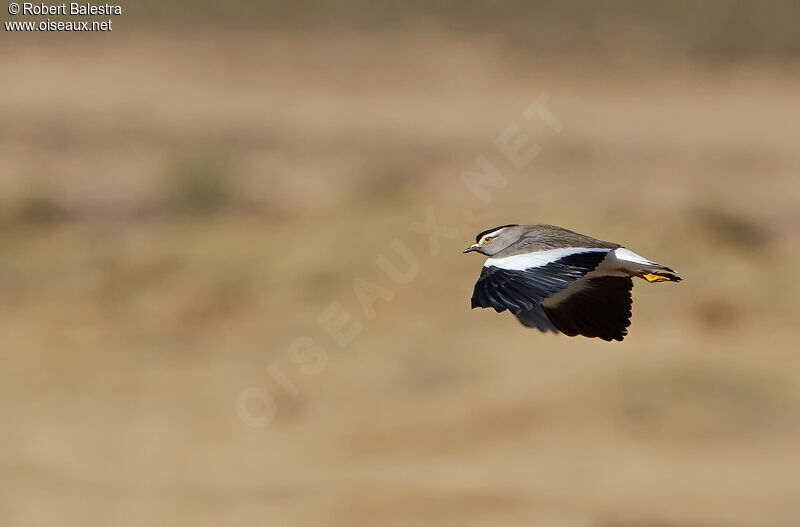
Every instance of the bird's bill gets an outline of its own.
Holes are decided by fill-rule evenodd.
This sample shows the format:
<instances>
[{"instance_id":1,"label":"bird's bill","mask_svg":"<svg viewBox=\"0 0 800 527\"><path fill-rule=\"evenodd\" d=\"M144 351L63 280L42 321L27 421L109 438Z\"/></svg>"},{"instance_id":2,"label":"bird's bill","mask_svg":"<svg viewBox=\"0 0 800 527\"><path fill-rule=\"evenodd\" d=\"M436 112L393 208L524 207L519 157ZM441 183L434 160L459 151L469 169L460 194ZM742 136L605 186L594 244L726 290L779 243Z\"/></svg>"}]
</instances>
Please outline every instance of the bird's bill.
<instances>
[{"instance_id":1,"label":"bird's bill","mask_svg":"<svg viewBox=\"0 0 800 527\"><path fill-rule=\"evenodd\" d=\"M481 247L477 243L472 245L463 251L463 253L467 253L471 252L476 251Z\"/></svg>"}]
</instances>

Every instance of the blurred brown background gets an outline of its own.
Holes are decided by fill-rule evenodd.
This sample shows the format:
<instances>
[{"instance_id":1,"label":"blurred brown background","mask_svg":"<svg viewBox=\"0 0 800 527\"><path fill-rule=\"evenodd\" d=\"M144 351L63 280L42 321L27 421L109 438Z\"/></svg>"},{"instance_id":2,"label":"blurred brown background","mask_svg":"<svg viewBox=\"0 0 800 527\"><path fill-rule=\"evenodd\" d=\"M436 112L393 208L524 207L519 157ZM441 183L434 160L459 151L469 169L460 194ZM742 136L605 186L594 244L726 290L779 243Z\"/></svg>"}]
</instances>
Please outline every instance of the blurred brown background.
<instances>
[{"instance_id":1,"label":"blurred brown background","mask_svg":"<svg viewBox=\"0 0 800 527\"><path fill-rule=\"evenodd\" d=\"M0 523L5 526L351 525L673 527L794 526L800 513L800 373L797 262L800 257L800 37L797 2L567 2L239 2L139 2L125 6L111 34L0 34L0 432ZM511 316L469 309L469 298L483 258L460 254L477 232L497 224L551 222L617 242L681 271L682 284L636 284L632 331L622 344L549 335L522 328ZM501 155L493 142L512 125L541 147L539 155L520 170ZM483 155L506 180L482 201L461 180ZM317 321L332 305L364 329L342 346ZM397 284L375 262L382 255L403 270L397 239L419 264L408 284ZM356 279L379 286L373 312L365 312L353 290ZM446 231L433 248L413 224L425 222L427 210ZM522 112L541 95L563 130Z\"/></svg>"}]
</instances>

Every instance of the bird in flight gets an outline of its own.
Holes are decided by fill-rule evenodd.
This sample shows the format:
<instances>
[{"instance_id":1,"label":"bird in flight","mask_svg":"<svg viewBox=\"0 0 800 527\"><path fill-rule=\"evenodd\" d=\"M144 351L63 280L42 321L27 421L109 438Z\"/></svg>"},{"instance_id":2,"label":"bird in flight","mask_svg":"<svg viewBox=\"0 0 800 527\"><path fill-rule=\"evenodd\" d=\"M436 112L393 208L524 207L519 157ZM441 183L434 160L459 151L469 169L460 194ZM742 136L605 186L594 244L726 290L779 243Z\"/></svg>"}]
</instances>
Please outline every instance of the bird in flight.
<instances>
[{"instance_id":1,"label":"bird in flight","mask_svg":"<svg viewBox=\"0 0 800 527\"><path fill-rule=\"evenodd\" d=\"M622 341L627 334L631 316L633 276L650 282L681 281L676 272L668 267L644 258L616 243L603 241L553 225L522 225L510 224L483 231L475 237L477 242L463 252L477 252L489 256L482 269L471 299L471 307L494 308L496 312L511 311L525 326L538 328L542 332L564 333L569 336L597 337L607 341Z\"/></svg>"}]
</instances>

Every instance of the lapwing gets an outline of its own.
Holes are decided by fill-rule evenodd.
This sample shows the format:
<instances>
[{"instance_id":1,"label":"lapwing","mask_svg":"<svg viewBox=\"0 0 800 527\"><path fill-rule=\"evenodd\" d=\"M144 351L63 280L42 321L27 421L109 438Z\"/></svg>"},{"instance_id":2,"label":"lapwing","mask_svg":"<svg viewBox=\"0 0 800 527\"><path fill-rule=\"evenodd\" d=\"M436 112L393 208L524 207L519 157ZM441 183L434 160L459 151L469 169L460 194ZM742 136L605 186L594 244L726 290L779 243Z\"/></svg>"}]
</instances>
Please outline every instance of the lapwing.
<instances>
[{"instance_id":1,"label":"lapwing","mask_svg":"<svg viewBox=\"0 0 800 527\"><path fill-rule=\"evenodd\" d=\"M509 224L484 231L476 236L476 242L463 252L477 252L489 256L475 285L471 301L471 307L494 308L496 312L511 311L524 326L537 328L543 332L562 333L571 336L595 337L608 341L622 341L627 334L631 316L633 276L651 282L682 280L673 269L647 259L616 243L603 241L554 225L523 225Z\"/></svg>"}]
</instances>

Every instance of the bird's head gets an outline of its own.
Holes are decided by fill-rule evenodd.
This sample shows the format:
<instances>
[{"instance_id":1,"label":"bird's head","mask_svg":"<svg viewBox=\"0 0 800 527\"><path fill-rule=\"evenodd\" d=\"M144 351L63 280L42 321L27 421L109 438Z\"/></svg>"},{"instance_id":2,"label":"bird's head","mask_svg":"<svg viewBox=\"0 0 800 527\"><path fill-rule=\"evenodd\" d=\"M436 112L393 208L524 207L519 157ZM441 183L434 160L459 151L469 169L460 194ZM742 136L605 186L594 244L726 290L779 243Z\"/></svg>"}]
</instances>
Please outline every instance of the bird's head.
<instances>
[{"instance_id":1,"label":"bird's head","mask_svg":"<svg viewBox=\"0 0 800 527\"><path fill-rule=\"evenodd\" d=\"M483 231L476 236L476 243L472 245L463 251L464 253L473 252L478 252L488 256L491 256L506 248L520 239L523 233L517 224L510 224Z\"/></svg>"}]
</instances>

